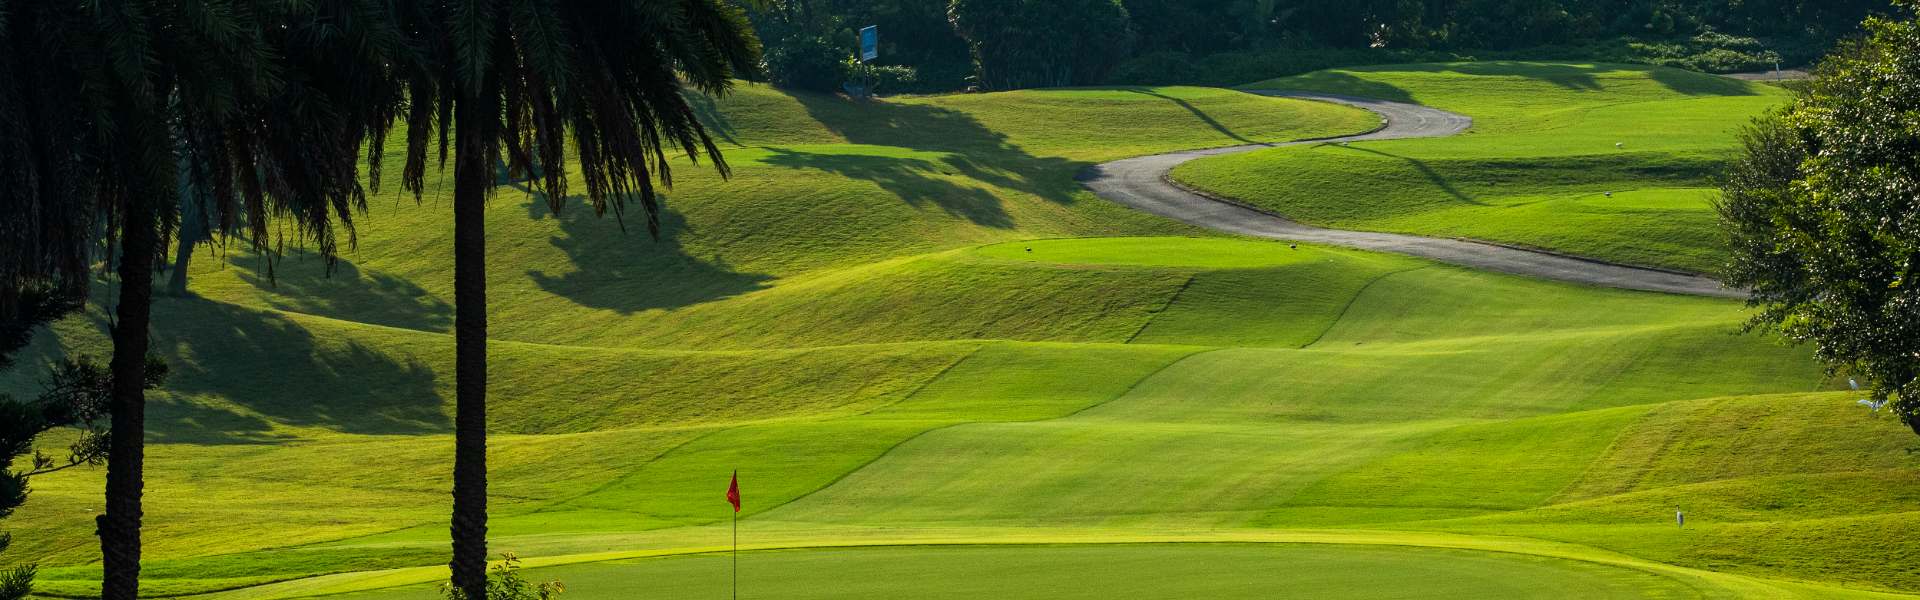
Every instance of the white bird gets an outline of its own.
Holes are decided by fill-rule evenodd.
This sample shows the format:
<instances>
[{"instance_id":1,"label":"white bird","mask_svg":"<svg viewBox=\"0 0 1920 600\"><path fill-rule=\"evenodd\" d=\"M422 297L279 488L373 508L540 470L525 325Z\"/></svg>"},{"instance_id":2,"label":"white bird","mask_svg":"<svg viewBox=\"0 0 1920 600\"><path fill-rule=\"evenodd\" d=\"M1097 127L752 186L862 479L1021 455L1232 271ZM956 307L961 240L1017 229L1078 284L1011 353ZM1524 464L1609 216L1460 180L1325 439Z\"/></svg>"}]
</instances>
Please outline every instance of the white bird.
<instances>
[{"instance_id":1,"label":"white bird","mask_svg":"<svg viewBox=\"0 0 1920 600\"><path fill-rule=\"evenodd\" d=\"M1862 399L1857 401L1857 403L1870 407L1877 413L1889 400L1885 399L1877 401Z\"/></svg>"},{"instance_id":2,"label":"white bird","mask_svg":"<svg viewBox=\"0 0 1920 600\"><path fill-rule=\"evenodd\" d=\"M1616 142L1616 147L1623 147L1623 143Z\"/></svg>"},{"instance_id":3,"label":"white bird","mask_svg":"<svg viewBox=\"0 0 1920 600\"><path fill-rule=\"evenodd\" d=\"M1852 379L1848 379L1849 383L1852 389L1856 391L1859 390L1859 386L1857 382Z\"/></svg>"},{"instance_id":4,"label":"white bird","mask_svg":"<svg viewBox=\"0 0 1920 600\"><path fill-rule=\"evenodd\" d=\"M1344 142L1344 141L1340 143L1343 147L1348 145L1348 142Z\"/></svg>"},{"instance_id":5,"label":"white bird","mask_svg":"<svg viewBox=\"0 0 1920 600\"><path fill-rule=\"evenodd\" d=\"M1609 198L1611 197L1611 193L1609 190L1608 192L1604 192L1604 195Z\"/></svg>"}]
</instances>

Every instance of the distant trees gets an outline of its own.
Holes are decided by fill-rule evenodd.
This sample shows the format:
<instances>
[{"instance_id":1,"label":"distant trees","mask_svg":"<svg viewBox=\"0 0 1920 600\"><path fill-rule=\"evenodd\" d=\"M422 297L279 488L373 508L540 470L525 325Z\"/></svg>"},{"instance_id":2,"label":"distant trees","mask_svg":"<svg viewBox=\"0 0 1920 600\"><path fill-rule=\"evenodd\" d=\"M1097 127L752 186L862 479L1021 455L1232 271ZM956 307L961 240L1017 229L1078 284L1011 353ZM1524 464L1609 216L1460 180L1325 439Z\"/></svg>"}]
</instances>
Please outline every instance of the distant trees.
<instances>
[{"instance_id":1,"label":"distant trees","mask_svg":"<svg viewBox=\"0 0 1920 600\"><path fill-rule=\"evenodd\" d=\"M1731 163L1717 204L1733 254L1724 276L1727 284L1754 289L1748 305L1759 308L1747 328L1777 331L1794 342L1812 342L1817 356L1835 369L1869 381L1873 397L1892 400L1893 411L1920 435L1920 297L1920 181L1920 130L1912 126L1912 115L1920 109L1920 27L1913 22L1867 21L1872 40L1846 46L1822 64L1814 81L1787 107L1756 122L1742 134L1743 150Z\"/></svg>"},{"instance_id":2,"label":"distant trees","mask_svg":"<svg viewBox=\"0 0 1920 600\"><path fill-rule=\"evenodd\" d=\"M1099 82L1109 70L1127 56L1131 36L1128 14L1117 0L953 0L948 15L956 33L966 40L974 61L979 88L986 90L1092 85Z\"/></svg>"}]
</instances>

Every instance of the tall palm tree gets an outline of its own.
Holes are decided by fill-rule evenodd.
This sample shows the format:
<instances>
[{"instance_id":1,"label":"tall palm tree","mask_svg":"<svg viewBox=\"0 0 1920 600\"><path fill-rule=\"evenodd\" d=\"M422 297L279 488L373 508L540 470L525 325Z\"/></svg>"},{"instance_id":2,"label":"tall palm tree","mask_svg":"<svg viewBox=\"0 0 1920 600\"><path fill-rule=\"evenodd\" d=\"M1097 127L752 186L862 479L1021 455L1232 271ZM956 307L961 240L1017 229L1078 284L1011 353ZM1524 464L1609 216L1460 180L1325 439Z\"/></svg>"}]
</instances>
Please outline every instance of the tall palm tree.
<instances>
[{"instance_id":1,"label":"tall palm tree","mask_svg":"<svg viewBox=\"0 0 1920 600\"><path fill-rule=\"evenodd\" d=\"M649 231L657 236L659 205L653 182L671 186L670 158L677 149L697 164L702 154L724 177L728 166L683 95L682 82L713 95L728 92L735 76L757 76L760 46L742 12L722 0L415 0L398 8L407 31L429 53L428 68L409 72L408 147L404 185L421 195L432 141L437 141L439 162L453 161L456 406L451 568L453 585L466 599L484 599L487 524L486 413L487 341L484 212L495 181L494 160L503 150L514 175L536 174L529 181L556 214L566 201L572 177L568 160L576 161L588 202L599 215L623 216L627 201L637 201L644 211Z\"/></svg>"},{"instance_id":2,"label":"tall palm tree","mask_svg":"<svg viewBox=\"0 0 1920 600\"><path fill-rule=\"evenodd\" d=\"M106 228L106 255L118 250L119 295L113 321L106 512L97 519L103 554L103 599L132 600L138 595L145 398L154 273L178 218L180 189L198 190L188 208L209 212L221 232L246 232L257 248L267 250L271 219L291 221L294 235L314 240L322 253L332 256L336 226L351 234L351 211L365 206L356 161L363 147L376 147L397 116L402 97L390 65L405 63L408 47L385 4L374 0L204 0L187 4L157 0L5 0L0 3L0 179L0 310L10 310L22 290L49 284L69 294L84 294L101 224Z\"/></svg>"}]
</instances>

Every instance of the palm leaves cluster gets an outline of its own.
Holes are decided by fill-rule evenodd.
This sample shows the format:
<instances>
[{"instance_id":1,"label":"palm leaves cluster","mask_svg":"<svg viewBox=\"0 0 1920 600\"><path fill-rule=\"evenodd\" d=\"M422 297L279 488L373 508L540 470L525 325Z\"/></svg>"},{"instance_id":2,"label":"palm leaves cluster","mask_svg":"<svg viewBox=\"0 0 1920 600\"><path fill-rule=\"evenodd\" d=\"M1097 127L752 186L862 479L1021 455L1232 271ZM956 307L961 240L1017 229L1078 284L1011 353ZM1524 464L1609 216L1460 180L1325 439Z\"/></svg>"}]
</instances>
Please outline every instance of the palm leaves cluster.
<instances>
[{"instance_id":1,"label":"palm leaves cluster","mask_svg":"<svg viewBox=\"0 0 1920 600\"><path fill-rule=\"evenodd\" d=\"M215 230L275 259L288 243L308 244L327 260L353 243L354 219L379 184L390 131L406 136L402 186L420 198L430 167L454 163L457 394L454 585L476 598L485 596L485 353L484 208L497 158L504 152L511 171L541 174L534 182L554 212L568 199L569 164L577 160L587 200L598 213L621 215L629 198L642 204L650 230L657 230L655 183L671 185L670 160L677 150L726 172L725 163L682 95L682 82L710 93L725 93L735 77L756 75L760 49L741 11L719 0L0 0L0 320L10 320L31 301L85 298L97 260L106 257L118 273L119 297L114 314L106 516L101 521L105 598L131 600L137 594L145 369L153 279L183 208Z\"/></svg>"}]
</instances>

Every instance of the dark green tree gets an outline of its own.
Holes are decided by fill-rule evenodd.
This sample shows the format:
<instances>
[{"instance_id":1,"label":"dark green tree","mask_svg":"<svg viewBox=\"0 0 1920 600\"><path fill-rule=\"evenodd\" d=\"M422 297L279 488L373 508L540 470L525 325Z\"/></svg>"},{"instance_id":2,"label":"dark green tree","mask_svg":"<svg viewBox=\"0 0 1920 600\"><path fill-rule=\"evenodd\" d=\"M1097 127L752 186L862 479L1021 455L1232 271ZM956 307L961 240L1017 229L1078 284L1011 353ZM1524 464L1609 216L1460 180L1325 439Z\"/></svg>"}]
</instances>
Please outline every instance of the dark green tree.
<instances>
[{"instance_id":1,"label":"dark green tree","mask_svg":"<svg viewBox=\"0 0 1920 600\"><path fill-rule=\"evenodd\" d=\"M1733 254L1724 275L1728 285L1753 289L1748 305L1758 309L1746 327L1778 332L1793 342L1809 342L1830 370L1867 380L1875 400L1891 400L1893 411L1920 435L1920 290L1920 150L1920 133L1911 116L1920 110L1920 29L1914 22L1868 20L1872 40L1849 45L1820 65L1817 79L1800 91L1794 103L1754 123L1742 134L1743 150L1730 164L1717 204Z\"/></svg>"},{"instance_id":2,"label":"dark green tree","mask_svg":"<svg viewBox=\"0 0 1920 600\"><path fill-rule=\"evenodd\" d=\"M144 394L153 373L147 353L155 272L165 266L166 247L179 217L181 189L194 191L188 209L205 212L210 228L245 235L255 248L273 255L270 234L304 237L331 257L337 228L351 236L350 212L365 205L357 165L361 150L377 152L403 98L389 66L402 63L405 42L383 2L219 0L183 4L153 0L108 0L80 3L52 0L9 0L0 29L0 176L8 180L0 189L0 255L0 310L18 306L19 292L44 283L71 297L82 297L88 284L87 267L99 252L103 229L106 257L116 254L119 294L112 314L105 515L100 520L104 599L133 600L138 592L144 428Z\"/></svg>"},{"instance_id":3,"label":"dark green tree","mask_svg":"<svg viewBox=\"0 0 1920 600\"><path fill-rule=\"evenodd\" d=\"M569 197L570 164L577 164L587 201L598 214L622 215L628 202L640 204L649 230L657 235L659 206L654 181L671 186L670 158L680 151L696 162L704 155L724 176L728 171L722 157L682 93L682 82L709 94L726 94L736 76L757 76L761 50L742 11L721 0L416 0L394 3L415 46L427 49L430 68L408 70L407 156L404 186L421 195L430 154L453 162L455 334L455 456L453 494L451 583L468 599L486 599L487 470L486 465L487 338L485 209L495 188L494 161L503 151L514 174L528 173L535 164L545 166L529 183L556 214Z\"/></svg>"},{"instance_id":4,"label":"dark green tree","mask_svg":"<svg viewBox=\"0 0 1920 600\"><path fill-rule=\"evenodd\" d=\"M33 476L83 465L98 465L106 461L107 435L102 423L110 398L111 380L104 366L83 355L56 366L44 384L46 389L32 400L17 400L11 394L0 393L0 519L5 519L26 502L30 489L27 481ZM13 367L15 354L31 342L33 331L78 310L79 300L42 287L16 291L18 300L11 317L0 319L0 372ZM20 600L30 593L37 568L31 563L0 572L0 600ZM43 434L60 427L79 427L84 430L80 438L69 446L67 458L60 462L36 449L36 440ZM149 390L161 384L167 372L166 364L151 356L147 370ZM0 552L4 552L12 541L11 533L0 533ZM14 470L15 463L24 458L28 461L23 470Z\"/></svg>"},{"instance_id":5,"label":"dark green tree","mask_svg":"<svg viewBox=\"0 0 1920 600\"><path fill-rule=\"evenodd\" d=\"M954 0L949 9L949 18L956 32L966 40L974 60L979 88L989 91L1044 87L1094 85L1126 56L1131 40L1129 15L1117 0Z\"/></svg>"}]
</instances>

